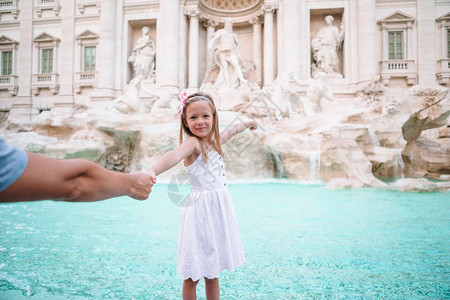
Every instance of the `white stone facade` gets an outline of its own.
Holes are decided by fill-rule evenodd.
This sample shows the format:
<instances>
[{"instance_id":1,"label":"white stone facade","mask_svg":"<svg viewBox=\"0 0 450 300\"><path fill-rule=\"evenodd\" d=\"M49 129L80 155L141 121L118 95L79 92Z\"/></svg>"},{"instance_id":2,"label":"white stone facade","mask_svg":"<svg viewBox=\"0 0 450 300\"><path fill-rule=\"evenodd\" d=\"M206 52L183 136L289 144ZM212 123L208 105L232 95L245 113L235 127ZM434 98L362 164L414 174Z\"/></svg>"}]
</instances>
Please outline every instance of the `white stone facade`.
<instances>
[{"instance_id":1,"label":"white stone facade","mask_svg":"<svg viewBox=\"0 0 450 300\"><path fill-rule=\"evenodd\" d=\"M241 57L253 64L261 79L261 87L270 87L278 75L289 71L304 81L311 77L311 39L324 24L323 17L332 14L336 26L342 23L345 30L345 37L339 53L339 70L342 76L328 80L335 95L352 97L360 84L368 82L378 75L387 87L407 89L416 84L437 84L450 87L450 59L449 55L450 3L445 0L332 0L249 0L243 1L181 0L120 0L116 1L82 0L0 0L0 51L2 55L2 65L0 77L0 110L8 112L11 116L26 117L37 115L40 111L55 108L66 109L78 104L94 105L100 101L109 101L119 96L132 77L132 68L127 60L143 26L150 27L150 36L156 43L155 89L168 87L198 89L207 70L213 64L213 57L207 49L207 41L215 30L222 28L225 17L231 17L239 40ZM398 39L399 57L392 60L388 42L393 32Z\"/></svg>"}]
</instances>

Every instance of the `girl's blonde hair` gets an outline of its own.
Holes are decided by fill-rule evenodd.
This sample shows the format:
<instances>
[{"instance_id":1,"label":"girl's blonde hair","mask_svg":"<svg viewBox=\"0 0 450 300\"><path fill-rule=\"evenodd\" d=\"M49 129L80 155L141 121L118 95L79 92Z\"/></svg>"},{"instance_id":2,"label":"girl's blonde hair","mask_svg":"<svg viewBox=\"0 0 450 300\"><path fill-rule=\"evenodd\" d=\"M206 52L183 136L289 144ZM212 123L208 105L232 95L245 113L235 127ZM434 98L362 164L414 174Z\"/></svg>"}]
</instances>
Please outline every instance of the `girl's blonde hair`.
<instances>
[{"instance_id":1,"label":"girl's blonde hair","mask_svg":"<svg viewBox=\"0 0 450 300\"><path fill-rule=\"evenodd\" d=\"M200 93L195 93L187 97L186 102L183 108L180 120L181 122L179 138L180 145L183 141L185 136L189 136L197 138L201 145L202 153L204 161L207 161L208 151L207 147L202 140L195 136L187 126L186 117L186 110L188 105L195 102L199 101L203 101L208 102L212 110L213 118L211 133L211 139L214 146L220 155L223 155L220 142L219 125L218 114L212 97L206 94Z\"/></svg>"}]
</instances>

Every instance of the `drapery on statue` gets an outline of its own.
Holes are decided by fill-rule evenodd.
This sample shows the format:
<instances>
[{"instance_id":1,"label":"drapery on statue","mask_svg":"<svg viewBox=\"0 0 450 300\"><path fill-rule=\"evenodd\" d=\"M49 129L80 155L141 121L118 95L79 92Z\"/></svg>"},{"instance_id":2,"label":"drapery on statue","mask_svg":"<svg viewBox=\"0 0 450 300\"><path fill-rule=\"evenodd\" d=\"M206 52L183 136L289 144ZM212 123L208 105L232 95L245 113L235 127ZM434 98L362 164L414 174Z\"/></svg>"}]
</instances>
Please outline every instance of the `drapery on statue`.
<instances>
[{"instance_id":1,"label":"drapery on statue","mask_svg":"<svg viewBox=\"0 0 450 300\"><path fill-rule=\"evenodd\" d=\"M150 28L145 25L142 29L142 35L137 41L135 46L132 51L131 55L128 60L129 62L133 64L134 74L134 78L141 77L142 80L149 78L154 67L156 49L155 45L153 41L149 36Z\"/></svg>"},{"instance_id":2,"label":"drapery on statue","mask_svg":"<svg viewBox=\"0 0 450 300\"><path fill-rule=\"evenodd\" d=\"M311 42L313 57L316 63L312 65L313 73L318 72L323 72L327 74L334 74L339 73L339 61L338 54L342 42L344 38L344 26L342 21L341 26L340 32L337 27L333 25L334 17L328 14L325 18L326 26L322 27L318 33L314 37Z\"/></svg>"},{"instance_id":3,"label":"drapery on statue","mask_svg":"<svg viewBox=\"0 0 450 300\"><path fill-rule=\"evenodd\" d=\"M225 18L224 28L217 31L213 34L208 44L208 49L214 51L215 64L220 69L214 84L216 86L238 87L248 82L244 77L242 66L243 62L238 52L238 42L236 33L234 33L232 29L233 23L231 18Z\"/></svg>"}]
</instances>

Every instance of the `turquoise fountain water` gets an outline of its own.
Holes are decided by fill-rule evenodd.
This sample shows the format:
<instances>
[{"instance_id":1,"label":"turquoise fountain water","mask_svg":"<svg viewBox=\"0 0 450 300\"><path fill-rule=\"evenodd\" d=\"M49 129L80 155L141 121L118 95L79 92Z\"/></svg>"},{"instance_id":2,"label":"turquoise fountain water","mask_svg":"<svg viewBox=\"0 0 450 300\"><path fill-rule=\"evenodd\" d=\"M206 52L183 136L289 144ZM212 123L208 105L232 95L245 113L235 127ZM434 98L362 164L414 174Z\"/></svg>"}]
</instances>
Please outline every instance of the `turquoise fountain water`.
<instances>
[{"instance_id":1,"label":"turquoise fountain water","mask_svg":"<svg viewBox=\"0 0 450 300\"><path fill-rule=\"evenodd\" d=\"M268 183L264 184L230 184L247 259L247 263L234 272L224 271L220 279L223 299L450 299L450 215L450 198L448 193L407 193L369 189L331 190L318 186L307 186L289 183ZM178 215L180 208L170 201L167 190L173 192L176 187L158 183L148 201L140 202L123 197L102 202L77 204L46 201L32 203L0 204L0 299L180 299L182 282L176 273L176 258ZM204 284L200 283L198 290L199 299L204 299ZM183 186L179 194L187 193L189 187Z\"/></svg>"}]
</instances>

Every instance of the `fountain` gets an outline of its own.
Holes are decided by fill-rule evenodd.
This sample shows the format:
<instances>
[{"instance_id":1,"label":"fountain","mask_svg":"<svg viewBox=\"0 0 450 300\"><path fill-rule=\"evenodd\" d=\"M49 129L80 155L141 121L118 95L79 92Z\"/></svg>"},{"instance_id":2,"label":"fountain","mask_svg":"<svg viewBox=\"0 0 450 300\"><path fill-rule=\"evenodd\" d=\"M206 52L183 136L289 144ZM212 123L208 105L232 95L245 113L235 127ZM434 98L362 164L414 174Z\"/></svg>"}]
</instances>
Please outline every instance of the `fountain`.
<instances>
[{"instance_id":1,"label":"fountain","mask_svg":"<svg viewBox=\"0 0 450 300\"><path fill-rule=\"evenodd\" d=\"M414 86L402 97L386 97L388 90L378 77L355 88L353 93L333 93L336 78L316 68L314 79L300 80L292 73L280 73L271 86L260 87L257 73L239 55L235 48L220 47L220 38L233 33L230 26L218 31L211 41L211 49L215 51L216 62L207 71L200 90L213 96L218 104L221 130L232 123L253 118L260 126L256 132L245 132L224 145L230 180L280 178L315 183L327 183L327 187L388 187L380 178L424 177L443 180L450 180L450 146L447 119L450 113L447 89L439 86ZM178 147L179 117L176 112L179 105L177 88L158 88L154 81L154 45L147 37L148 30L143 30L142 44L150 48L150 61L136 65L141 59L138 52L132 54L135 74L124 90L124 94L112 101L105 102L97 101L94 106L76 105L69 111L43 111L26 126L10 118L4 121L2 130L6 140L25 149L56 158L85 157L112 170L127 172L146 169L164 153ZM166 182L184 170L181 164L161 176ZM437 183L437 188L449 189L449 183ZM424 130L434 130L434 134L422 136ZM407 185L414 185L414 180L410 180ZM421 180L419 186L426 187Z\"/></svg>"}]
</instances>

